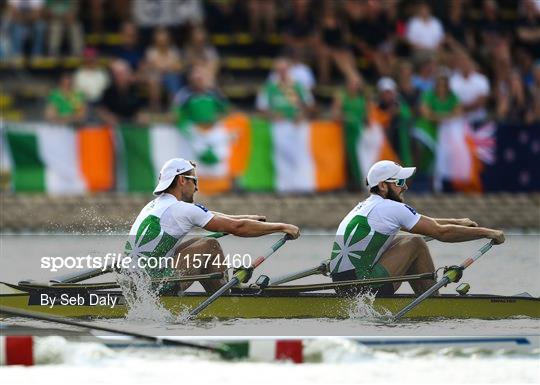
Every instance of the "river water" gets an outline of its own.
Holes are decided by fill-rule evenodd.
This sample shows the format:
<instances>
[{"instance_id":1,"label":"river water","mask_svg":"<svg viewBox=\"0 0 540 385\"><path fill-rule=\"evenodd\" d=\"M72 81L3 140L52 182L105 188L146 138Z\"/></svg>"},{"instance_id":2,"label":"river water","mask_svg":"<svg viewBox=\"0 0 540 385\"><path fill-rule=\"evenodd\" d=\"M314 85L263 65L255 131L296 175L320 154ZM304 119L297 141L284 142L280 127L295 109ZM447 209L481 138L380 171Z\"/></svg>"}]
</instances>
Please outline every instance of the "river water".
<instances>
[{"instance_id":1,"label":"river water","mask_svg":"<svg viewBox=\"0 0 540 385\"><path fill-rule=\"evenodd\" d=\"M119 383L169 383L179 379L185 382L235 383L239 372L244 379L256 379L261 383L297 382L302 383L359 383L390 382L421 383L442 382L503 383L507 382L540 383L540 350L537 346L525 353L491 352L472 350L456 352L446 349L423 351L410 350L395 352L382 351L354 344L343 338L331 347L320 348L322 358L319 362L296 365L281 363L228 363L191 352L180 355L169 350L143 351L114 351L98 346L70 350L69 358L57 363L31 368L1 368L0 375L11 383L36 383L59 374L65 379L76 373L83 383ZM95 320L91 322L156 335L193 336L493 336L540 336L540 320L531 319L485 320L455 320L403 321L391 325L384 316L370 312L368 307L360 305L358 313L346 320L311 319L293 320L218 320L190 322L168 317L156 309L148 308L121 320ZM540 240L539 234L520 234L509 231L506 244L494 247L467 269L462 280L471 284L471 293L510 295L526 292L536 297L540 296ZM121 252L125 237L106 235L81 236L65 235L5 235L1 237L0 248L0 281L16 282L23 278L44 280L67 271L52 272L40 267L42 256L74 256L97 255L109 252ZM254 275L264 274L273 277L315 266L329 257L333 237L320 231L308 231L298 240L288 242L261 266ZM457 244L445 244L435 241L428 243L437 267L458 264L474 253L487 241L479 240ZM221 239L225 253L258 255L279 238L270 236L257 239L240 239L229 236ZM31 326L45 326L42 322L11 319L7 322ZM320 275L297 281L301 283L325 282L329 279ZM400 288L399 293L412 292L407 283ZM448 285L441 293L452 293L456 285ZM170 377L172 366L182 376ZM199 284L194 284L191 290L200 290Z\"/></svg>"}]
</instances>

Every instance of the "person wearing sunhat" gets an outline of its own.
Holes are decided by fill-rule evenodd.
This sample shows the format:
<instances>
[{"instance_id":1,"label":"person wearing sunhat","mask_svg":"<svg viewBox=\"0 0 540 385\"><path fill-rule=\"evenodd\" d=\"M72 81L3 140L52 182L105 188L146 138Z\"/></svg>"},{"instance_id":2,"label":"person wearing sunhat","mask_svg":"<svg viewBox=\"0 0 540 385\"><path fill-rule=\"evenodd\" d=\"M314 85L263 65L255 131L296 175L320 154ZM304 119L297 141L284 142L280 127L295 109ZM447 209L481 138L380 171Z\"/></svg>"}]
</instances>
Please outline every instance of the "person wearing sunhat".
<instances>
[{"instance_id":1,"label":"person wearing sunhat","mask_svg":"<svg viewBox=\"0 0 540 385\"><path fill-rule=\"evenodd\" d=\"M289 235L294 239L299 236L299 228L291 224L266 222L265 216L257 215L230 215L211 211L202 205L194 202L194 196L198 189L195 163L181 158L173 158L166 162L161 169L158 183L153 193L158 196L144 207L131 227L129 239L126 245L126 254L135 260L142 257L165 260L171 257L175 265L160 266L156 268L147 268L146 271L151 278L166 278L181 275L190 275L207 274L225 271L228 266L223 262L225 256L218 241L214 238L196 237L182 243L184 237L197 227L213 232L221 232L243 237L253 237L282 232ZM155 288L162 294L175 294L186 289L190 284L167 283ZM225 278L199 281L208 293L216 291L227 282Z\"/></svg>"},{"instance_id":2,"label":"person wearing sunhat","mask_svg":"<svg viewBox=\"0 0 540 385\"><path fill-rule=\"evenodd\" d=\"M412 207L404 203L404 193L408 190L407 181L416 171L416 167L403 167L396 163L388 160L382 160L372 165L368 172L366 181L371 195L350 211L340 223L334 241L330 264L330 273L333 281L338 281L401 276L410 274L431 273L435 271L433 260L423 237L410 235L395 237L400 230L419 235L428 236L443 242L460 242L484 238L492 239L497 244L503 243L505 238L502 231L480 227L473 221L467 218L453 219L435 219L420 214ZM409 282L415 294L419 295L436 283L434 279L424 279ZM379 295L393 295L401 284L395 282L371 287ZM358 289L337 290L338 294L349 295L358 294Z\"/></svg>"}]
</instances>

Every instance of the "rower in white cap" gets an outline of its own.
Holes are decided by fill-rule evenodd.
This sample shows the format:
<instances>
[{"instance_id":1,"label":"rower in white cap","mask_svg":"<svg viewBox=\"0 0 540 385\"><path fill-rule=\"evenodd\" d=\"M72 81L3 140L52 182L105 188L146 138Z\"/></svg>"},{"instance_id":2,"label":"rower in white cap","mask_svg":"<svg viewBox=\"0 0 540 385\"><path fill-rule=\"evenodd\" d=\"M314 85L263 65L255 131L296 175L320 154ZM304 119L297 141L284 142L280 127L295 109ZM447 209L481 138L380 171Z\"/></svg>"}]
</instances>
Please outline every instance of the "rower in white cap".
<instances>
[{"instance_id":1,"label":"rower in white cap","mask_svg":"<svg viewBox=\"0 0 540 385\"><path fill-rule=\"evenodd\" d=\"M209 231L233 234L242 237L253 237L280 232L288 234L294 239L299 236L299 228L291 224L266 222L266 217L259 215L229 215L210 211L202 205L194 203L194 195L198 190L197 186L198 178L195 173L195 163L179 158L174 158L166 162L161 170L159 180L154 192L157 197L143 208L132 226L126 252L132 259L151 258L168 262L170 256L175 263L171 266L161 266L157 268L145 268L152 278L164 278L185 275L209 274L226 270L228 266L223 262L224 254L218 241L214 238L196 237L182 243L183 238L195 227L203 228ZM207 292L214 292L225 284L225 278L200 281ZM169 283L159 287L161 294L174 294L187 288L187 284L180 285Z\"/></svg>"},{"instance_id":2,"label":"rower in white cap","mask_svg":"<svg viewBox=\"0 0 540 385\"><path fill-rule=\"evenodd\" d=\"M333 246L330 265L331 276L334 281L389 277L434 272L434 264L429 250L423 237L415 236L394 236L401 230L430 237L445 242L459 242L485 238L494 240L495 244L503 243L505 239L502 231L480 227L473 221L467 218L455 219L436 219L418 214L414 208L404 203L403 195L407 190L406 180L414 174L416 167L402 167L393 161L383 160L374 164L370 169L367 176L367 184L370 190L370 196L349 212L339 225ZM434 280L424 279L409 282L415 293L420 294L436 283ZM401 283L388 283L374 288L378 295L392 295L399 287ZM342 294L355 294L354 290L349 290Z\"/></svg>"}]
</instances>

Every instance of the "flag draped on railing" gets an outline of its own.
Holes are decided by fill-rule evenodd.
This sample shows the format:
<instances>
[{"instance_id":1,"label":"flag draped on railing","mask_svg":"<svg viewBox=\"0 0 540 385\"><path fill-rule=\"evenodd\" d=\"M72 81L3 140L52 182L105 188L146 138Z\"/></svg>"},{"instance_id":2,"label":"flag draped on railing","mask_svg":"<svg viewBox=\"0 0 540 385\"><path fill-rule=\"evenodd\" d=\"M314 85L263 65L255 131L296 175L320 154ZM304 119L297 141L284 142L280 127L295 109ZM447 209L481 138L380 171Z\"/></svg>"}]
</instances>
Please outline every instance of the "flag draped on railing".
<instances>
[{"instance_id":1,"label":"flag draped on railing","mask_svg":"<svg viewBox=\"0 0 540 385\"><path fill-rule=\"evenodd\" d=\"M6 149L7 155L2 157L1 171L9 172L11 189L16 192L47 192L53 194L75 194L93 191L151 192L156 184L162 164L171 157L181 157L196 161L201 193L211 194L232 190L236 181L239 188L249 191L308 192L324 191L342 188L345 184L344 140L341 127L331 121L315 121L299 123L271 122L234 112L211 127L200 127L189 124L180 128L167 124L155 124L145 127L126 125L115 127L90 127L76 128L45 123L4 123L0 137L0 147Z\"/></svg>"}]
</instances>

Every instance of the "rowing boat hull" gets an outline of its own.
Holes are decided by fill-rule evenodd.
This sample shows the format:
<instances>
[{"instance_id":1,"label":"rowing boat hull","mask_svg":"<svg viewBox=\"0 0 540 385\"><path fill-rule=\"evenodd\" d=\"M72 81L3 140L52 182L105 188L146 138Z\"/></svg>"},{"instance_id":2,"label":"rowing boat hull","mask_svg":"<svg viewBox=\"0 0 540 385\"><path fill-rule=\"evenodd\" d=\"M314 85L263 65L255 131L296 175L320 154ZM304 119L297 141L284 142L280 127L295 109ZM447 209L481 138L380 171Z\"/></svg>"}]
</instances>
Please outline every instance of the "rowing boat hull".
<instances>
[{"instance_id":1,"label":"rowing boat hull","mask_svg":"<svg viewBox=\"0 0 540 385\"><path fill-rule=\"evenodd\" d=\"M258 295L248 294L221 296L208 308L200 314L198 318L217 318L221 319L244 318L329 318L342 319L354 317L360 307L359 300L339 297L333 294L319 293L308 293L291 295ZM442 296L429 298L406 315L408 319L414 319L440 317L451 318L502 319L516 317L540 318L540 298L481 295L442 295ZM27 293L1 285L0 305L30 311L66 317L81 318L120 318L125 316L127 309L120 294L116 292L110 294L119 297L119 303L113 307L107 306L69 306L57 305L53 307L41 306ZM205 294L189 293L182 297L166 296L161 298L164 307L176 315L188 309L192 309L207 298ZM382 314L389 312L394 314L414 299L413 295L397 295L390 297L378 297L373 304L373 309Z\"/></svg>"}]
</instances>

